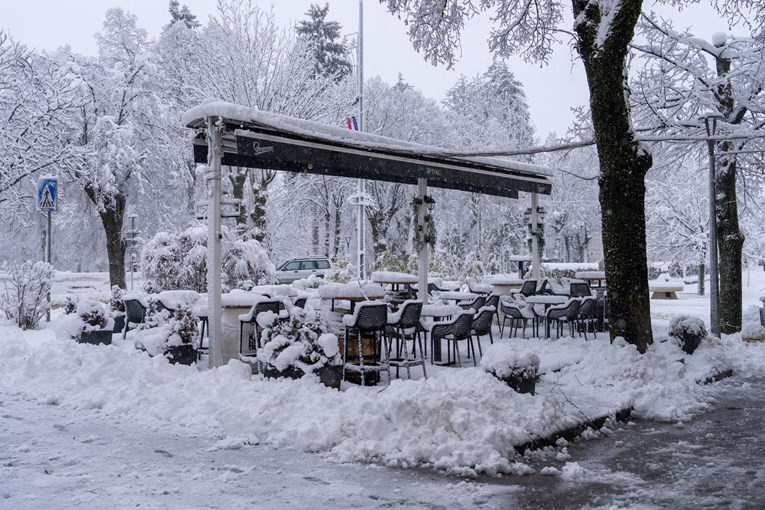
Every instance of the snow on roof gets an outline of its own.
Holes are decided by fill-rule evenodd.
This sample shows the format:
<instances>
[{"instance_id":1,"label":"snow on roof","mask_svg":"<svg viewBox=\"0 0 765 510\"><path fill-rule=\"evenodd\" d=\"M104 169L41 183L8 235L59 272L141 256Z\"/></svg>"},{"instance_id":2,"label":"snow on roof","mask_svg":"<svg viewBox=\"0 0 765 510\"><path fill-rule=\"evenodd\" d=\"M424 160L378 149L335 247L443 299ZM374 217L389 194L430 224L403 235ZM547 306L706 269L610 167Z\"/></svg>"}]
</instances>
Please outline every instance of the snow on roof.
<instances>
[{"instance_id":1,"label":"snow on roof","mask_svg":"<svg viewBox=\"0 0 765 510\"><path fill-rule=\"evenodd\" d=\"M419 144L329 125L259 110L215 99L206 99L199 105L188 110L182 117L182 122L188 128L203 128L206 117L220 117L230 122L241 123L243 128L247 125L273 129L282 132L355 147L381 151L386 150L416 156L436 156L443 157L456 161L462 161L494 166L501 170L509 170L529 174L530 177L545 177L551 175L550 169L542 166L513 160L485 157L448 157L452 150Z\"/></svg>"}]
</instances>

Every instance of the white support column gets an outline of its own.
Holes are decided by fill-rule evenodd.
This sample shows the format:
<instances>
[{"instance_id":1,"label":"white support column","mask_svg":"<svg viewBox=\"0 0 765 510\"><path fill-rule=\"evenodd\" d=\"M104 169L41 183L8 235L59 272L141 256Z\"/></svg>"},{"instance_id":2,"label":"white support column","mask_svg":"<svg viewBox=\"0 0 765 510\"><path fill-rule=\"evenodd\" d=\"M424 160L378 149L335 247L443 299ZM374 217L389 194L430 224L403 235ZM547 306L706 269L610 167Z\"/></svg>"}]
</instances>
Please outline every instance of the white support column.
<instances>
[{"instance_id":1,"label":"white support column","mask_svg":"<svg viewBox=\"0 0 765 510\"><path fill-rule=\"evenodd\" d=\"M539 226L538 219L538 196L536 192L532 192L531 197L531 209L532 259L532 278L539 281L540 275L540 271L541 259L539 249L539 241L537 235Z\"/></svg>"},{"instance_id":2,"label":"white support column","mask_svg":"<svg viewBox=\"0 0 765 510\"><path fill-rule=\"evenodd\" d=\"M211 180L212 187L208 209L208 265L207 272L208 282L209 367L214 368L219 367L223 361L222 357L223 339L222 334L221 277L221 247L222 243L221 220L221 136L219 128L216 124L220 119L210 116L207 120L207 137L209 149L209 164L212 173Z\"/></svg>"},{"instance_id":3,"label":"white support column","mask_svg":"<svg viewBox=\"0 0 765 510\"><path fill-rule=\"evenodd\" d=\"M425 224L425 218L427 205L424 200L427 193L427 180L423 178L418 178L418 196L420 201L420 205L418 211L417 226L422 243L419 248L418 255L418 298L427 304L428 288L428 270L429 260L428 245L425 239L427 232L427 227Z\"/></svg>"}]
</instances>

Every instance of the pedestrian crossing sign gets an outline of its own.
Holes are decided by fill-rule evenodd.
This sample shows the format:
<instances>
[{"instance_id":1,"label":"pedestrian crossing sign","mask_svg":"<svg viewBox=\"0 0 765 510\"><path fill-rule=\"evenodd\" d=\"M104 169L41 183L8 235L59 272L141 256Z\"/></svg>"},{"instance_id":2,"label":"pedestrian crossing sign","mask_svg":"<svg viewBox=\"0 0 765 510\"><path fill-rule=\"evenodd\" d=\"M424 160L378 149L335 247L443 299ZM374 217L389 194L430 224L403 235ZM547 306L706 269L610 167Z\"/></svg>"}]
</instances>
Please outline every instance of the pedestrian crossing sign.
<instances>
[{"instance_id":1,"label":"pedestrian crossing sign","mask_svg":"<svg viewBox=\"0 0 765 510\"><path fill-rule=\"evenodd\" d=\"M53 177L43 177L38 180L37 187L37 209L43 211L57 211L57 201L58 197L57 186L57 178Z\"/></svg>"}]
</instances>

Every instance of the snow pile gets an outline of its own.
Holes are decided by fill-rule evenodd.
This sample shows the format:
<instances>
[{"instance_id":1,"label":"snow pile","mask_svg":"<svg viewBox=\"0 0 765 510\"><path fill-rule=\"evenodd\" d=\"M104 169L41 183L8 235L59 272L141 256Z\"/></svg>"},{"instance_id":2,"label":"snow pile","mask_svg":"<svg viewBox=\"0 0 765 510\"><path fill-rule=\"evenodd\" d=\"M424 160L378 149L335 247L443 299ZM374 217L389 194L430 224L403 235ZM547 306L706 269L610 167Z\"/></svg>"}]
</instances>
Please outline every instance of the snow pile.
<instances>
[{"instance_id":1,"label":"snow pile","mask_svg":"<svg viewBox=\"0 0 765 510\"><path fill-rule=\"evenodd\" d=\"M711 397L706 388L696 383L717 370L733 369L744 376L761 373L765 362L765 345L742 343L739 335L703 341L693 356L686 356L675 343L658 339L643 356L623 340L611 344L605 336L585 342L581 339L500 341L520 350L531 349L540 360L541 379L535 396L517 393L495 377L477 368L445 369L421 380L395 380L384 390L351 386L342 393L319 385L313 375L299 380L264 380L250 374L250 367L236 360L219 369L202 371L193 366L170 365L163 357L150 358L116 336L114 346L91 346L56 340L49 330L24 332L7 323L0 326L0 392L77 409L98 409L108 416L125 417L145 428L179 427L186 434L221 434L222 443L257 442L311 452L323 451L342 461L371 461L393 466L429 466L464 475L528 472L528 467L515 461L514 446L576 424L585 408L572 409L567 401L604 403L608 410L632 406L637 417L681 421L706 408ZM487 364L494 358L494 349L486 348Z\"/></svg>"},{"instance_id":2,"label":"snow pile","mask_svg":"<svg viewBox=\"0 0 765 510\"><path fill-rule=\"evenodd\" d=\"M371 275L370 279L375 282L390 284L394 283L398 284L417 283L417 276L406 273L389 271L374 271Z\"/></svg>"},{"instance_id":3,"label":"snow pile","mask_svg":"<svg viewBox=\"0 0 765 510\"><path fill-rule=\"evenodd\" d=\"M261 442L280 447L290 447L308 451L328 451L342 461L372 461L394 466L426 465L462 474L522 472L528 468L514 462L513 445L530 440L534 434L546 434L573 423L554 398L517 394L496 378L477 369L455 370L423 381L396 380L381 394L369 388L353 387L341 393L325 387L308 377L297 381L260 379L250 376L250 368L235 359L221 369L199 372L197 368L170 364L162 357L149 358L131 347L82 345L54 340L48 330L24 335L16 328L0 327L0 369L4 375L0 383L0 391L78 409L100 409L104 414L125 417L148 428L179 426L192 433L209 434L212 429L228 439L256 436Z\"/></svg>"},{"instance_id":4,"label":"snow pile","mask_svg":"<svg viewBox=\"0 0 765 510\"><path fill-rule=\"evenodd\" d=\"M377 299L385 296L385 291L380 285L370 282L364 282L355 281L347 283L329 283L319 287L318 292L320 297L324 299L360 298L371 299Z\"/></svg>"}]
</instances>

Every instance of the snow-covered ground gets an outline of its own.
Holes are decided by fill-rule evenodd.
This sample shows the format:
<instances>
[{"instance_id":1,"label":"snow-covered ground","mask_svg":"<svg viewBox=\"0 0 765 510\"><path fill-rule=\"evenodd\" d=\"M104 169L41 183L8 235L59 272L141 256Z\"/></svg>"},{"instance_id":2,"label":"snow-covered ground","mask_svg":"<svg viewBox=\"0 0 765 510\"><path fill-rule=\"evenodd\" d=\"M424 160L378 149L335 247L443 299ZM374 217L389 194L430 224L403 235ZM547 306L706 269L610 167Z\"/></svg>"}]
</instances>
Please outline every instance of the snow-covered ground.
<instances>
[{"instance_id":1,"label":"snow-covered ground","mask_svg":"<svg viewBox=\"0 0 765 510\"><path fill-rule=\"evenodd\" d=\"M513 447L596 415L631 406L638 417L674 421L685 420L706 409L713 395L697 381L729 368L744 376L761 374L765 363L765 345L742 343L738 335L704 342L693 356L686 356L663 332L670 317L681 312L708 318L708 305L688 285L677 301L652 301L656 344L642 357L629 344L609 344L604 333L586 342L580 338L554 340L504 339L519 349L529 349L539 356L543 373L536 396L518 394L478 368L430 368L428 379L396 380L388 387L364 388L348 385L337 393L309 379L266 381L250 374L248 366L235 361L217 370L169 365L163 358L150 358L117 335L113 346L90 346L55 338L51 329L23 332L8 323L0 323L0 395L1 433L13 438L14 448L0 459L10 484L0 489L0 508L39 508L40 500L61 493L61 506L100 508L99 495L120 506L224 507L215 491L224 486L233 507L253 500L278 507L309 507L317 490L324 505L366 507L384 504L379 500L352 499L372 496L411 501L420 493L414 485L395 494L395 484L376 491L375 465L409 468L426 467L462 475L532 472L524 458L515 456ZM484 487L454 482L449 491L425 492L423 506L478 506L489 499ZM759 303L759 295L765 295L765 273L753 272L744 296L744 310ZM75 279L57 284L60 290L73 287L107 296L106 286ZM333 481L324 484L312 471L331 470ZM364 462L325 469L326 459L336 462ZM390 481L398 471L382 470ZM423 480L438 476L429 471Z\"/></svg>"}]
</instances>

